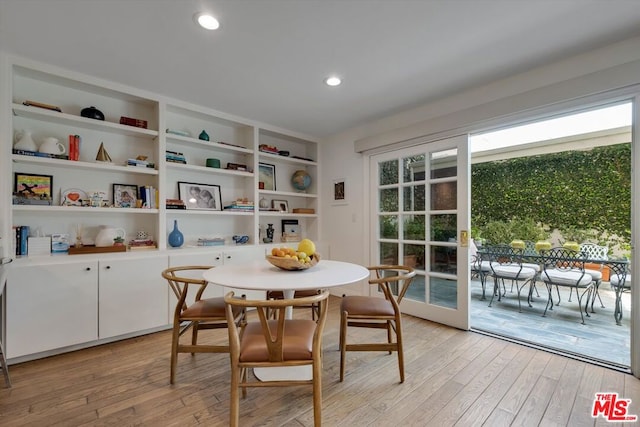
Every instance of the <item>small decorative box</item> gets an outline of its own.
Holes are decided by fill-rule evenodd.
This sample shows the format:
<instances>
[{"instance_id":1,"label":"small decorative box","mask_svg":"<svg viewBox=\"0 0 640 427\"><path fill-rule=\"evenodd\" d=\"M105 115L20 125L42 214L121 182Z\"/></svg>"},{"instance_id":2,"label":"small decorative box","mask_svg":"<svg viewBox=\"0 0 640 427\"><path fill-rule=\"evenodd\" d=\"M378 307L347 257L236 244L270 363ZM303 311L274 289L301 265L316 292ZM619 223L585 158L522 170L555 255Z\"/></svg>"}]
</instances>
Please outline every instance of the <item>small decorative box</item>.
<instances>
[{"instance_id":1,"label":"small decorative box","mask_svg":"<svg viewBox=\"0 0 640 427\"><path fill-rule=\"evenodd\" d=\"M121 124L142 128L147 129L148 122L145 120L138 119L122 116L121 116L120 120L120 124Z\"/></svg>"}]
</instances>

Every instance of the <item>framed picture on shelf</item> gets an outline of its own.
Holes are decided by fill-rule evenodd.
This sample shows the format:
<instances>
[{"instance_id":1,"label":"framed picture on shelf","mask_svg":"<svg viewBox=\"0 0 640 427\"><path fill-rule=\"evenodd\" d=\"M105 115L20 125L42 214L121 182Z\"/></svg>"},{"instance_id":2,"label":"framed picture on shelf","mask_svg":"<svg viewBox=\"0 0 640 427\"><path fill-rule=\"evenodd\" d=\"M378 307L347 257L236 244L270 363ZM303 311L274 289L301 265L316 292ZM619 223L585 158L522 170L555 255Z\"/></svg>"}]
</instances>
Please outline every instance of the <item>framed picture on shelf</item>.
<instances>
[{"instance_id":1,"label":"framed picture on shelf","mask_svg":"<svg viewBox=\"0 0 640 427\"><path fill-rule=\"evenodd\" d=\"M52 200L52 194L53 176L27 173L15 172L14 177L14 194L25 199L48 200Z\"/></svg>"},{"instance_id":2,"label":"framed picture on shelf","mask_svg":"<svg viewBox=\"0 0 640 427\"><path fill-rule=\"evenodd\" d=\"M259 182L264 183L264 188L260 188L265 190L276 191L276 186L275 165L259 162Z\"/></svg>"},{"instance_id":3,"label":"framed picture on shelf","mask_svg":"<svg viewBox=\"0 0 640 427\"><path fill-rule=\"evenodd\" d=\"M274 200L276 199L272 200L272 208L280 212L289 212L288 203L288 201L284 200Z\"/></svg>"},{"instance_id":4,"label":"framed picture on shelf","mask_svg":"<svg viewBox=\"0 0 640 427\"><path fill-rule=\"evenodd\" d=\"M284 219L281 221L282 225L282 242L293 242L300 241L300 228L298 220L294 219Z\"/></svg>"},{"instance_id":5,"label":"framed picture on shelf","mask_svg":"<svg viewBox=\"0 0 640 427\"><path fill-rule=\"evenodd\" d=\"M184 203L187 209L213 210L218 211L222 210L221 194L220 185L185 182L178 182L179 197Z\"/></svg>"},{"instance_id":6,"label":"framed picture on shelf","mask_svg":"<svg viewBox=\"0 0 640 427\"><path fill-rule=\"evenodd\" d=\"M137 186L129 184L113 184L113 206L119 208L134 208L136 205L136 201L138 198L138 193Z\"/></svg>"}]
</instances>

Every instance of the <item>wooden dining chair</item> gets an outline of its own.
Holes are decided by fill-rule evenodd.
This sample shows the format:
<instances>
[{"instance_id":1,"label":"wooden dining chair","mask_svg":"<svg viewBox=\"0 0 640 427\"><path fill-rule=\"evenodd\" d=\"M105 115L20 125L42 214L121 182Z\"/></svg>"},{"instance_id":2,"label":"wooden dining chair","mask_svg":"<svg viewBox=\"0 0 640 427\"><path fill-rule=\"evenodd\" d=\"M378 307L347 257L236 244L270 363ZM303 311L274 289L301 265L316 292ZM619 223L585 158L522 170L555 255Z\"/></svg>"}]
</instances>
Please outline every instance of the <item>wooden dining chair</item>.
<instances>
[{"instance_id":1,"label":"wooden dining chair","mask_svg":"<svg viewBox=\"0 0 640 427\"><path fill-rule=\"evenodd\" d=\"M225 297L230 347L231 375L230 426L239 426L239 389L246 398L246 387L276 387L300 385L311 385L313 390L314 426L321 427L322 397L322 336L327 314L327 307L329 292L325 290L312 296L291 299L249 300L235 298L233 292L229 292ZM306 365L312 366L312 379L269 380L259 381L250 381L247 373L247 369L277 367L294 367ZM287 306L298 307L319 304L319 313L317 320L303 319L285 319L285 310ZM245 310L255 308L256 316L252 310L251 319L258 318L239 325L235 320L235 313L240 309ZM278 311L277 320L269 319L268 310Z\"/></svg>"},{"instance_id":2,"label":"wooden dining chair","mask_svg":"<svg viewBox=\"0 0 640 427\"><path fill-rule=\"evenodd\" d=\"M400 383L404 382L404 368L402 334L400 303L407 291L416 272L411 267L399 265L380 265L367 267L374 275L369 280L369 284L376 287L376 291L382 292L383 298L375 296L343 296L340 309L341 316L340 331L340 381L344 381L344 375L347 351L380 351L397 352L400 376ZM361 343L347 344L347 332L349 327L385 329L387 333L387 342Z\"/></svg>"},{"instance_id":3,"label":"wooden dining chair","mask_svg":"<svg viewBox=\"0 0 640 427\"><path fill-rule=\"evenodd\" d=\"M225 302L223 297L207 298L201 298L209 282L201 278L204 271L213 268L210 266L179 266L166 269L161 274L166 279L177 300L174 313L172 336L170 382L174 385L177 366L178 353L228 353L230 348L226 339L224 344L216 345L198 344L198 332L202 330L227 328L227 319L225 309ZM242 307L236 307L233 312L233 319L238 325L245 320L245 312ZM192 331L190 344L181 343L180 337L190 329Z\"/></svg>"}]
</instances>

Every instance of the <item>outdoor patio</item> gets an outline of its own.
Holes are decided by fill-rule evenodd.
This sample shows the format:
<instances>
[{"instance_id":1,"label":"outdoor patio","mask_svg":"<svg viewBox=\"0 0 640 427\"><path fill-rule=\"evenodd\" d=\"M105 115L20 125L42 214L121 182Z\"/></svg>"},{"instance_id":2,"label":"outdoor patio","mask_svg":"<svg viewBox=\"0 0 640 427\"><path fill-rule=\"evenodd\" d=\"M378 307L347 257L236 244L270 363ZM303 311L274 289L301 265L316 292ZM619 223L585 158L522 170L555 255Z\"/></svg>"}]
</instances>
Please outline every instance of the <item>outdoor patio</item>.
<instances>
[{"instance_id":1,"label":"outdoor patio","mask_svg":"<svg viewBox=\"0 0 640 427\"><path fill-rule=\"evenodd\" d=\"M597 298L594 307L595 313L589 311L590 317L585 317L585 325L581 324L577 301L574 292L572 302L568 302L569 290L565 288L559 289L563 301L542 317L547 299L547 291L543 282L537 282L538 298L534 291L533 307L528 306L526 300L526 290L521 297L522 312L519 312L516 291L511 292L508 284L506 294L500 302L495 297L492 307L488 307L494 283L490 278L487 283L486 300L481 300L482 289L479 281L472 281L470 285L471 297L471 328L550 348L625 369L630 366L630 293L623 293L623 317L620 326L616 325L614 314L615 294L608 282L602 282L599 293L606 308L601 308ZM554 288L554 301L557 301L557 294Z\"/></svg>"}]
</instances>

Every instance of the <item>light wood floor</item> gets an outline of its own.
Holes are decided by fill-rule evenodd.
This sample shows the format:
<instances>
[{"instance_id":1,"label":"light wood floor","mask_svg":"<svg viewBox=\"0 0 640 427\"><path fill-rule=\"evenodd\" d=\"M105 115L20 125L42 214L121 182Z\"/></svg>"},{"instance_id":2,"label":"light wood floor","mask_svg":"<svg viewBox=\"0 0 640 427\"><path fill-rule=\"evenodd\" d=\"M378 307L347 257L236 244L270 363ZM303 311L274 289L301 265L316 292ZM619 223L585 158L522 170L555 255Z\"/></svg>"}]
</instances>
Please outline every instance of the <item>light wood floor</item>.
<instances>
[{"instance_id":1,"label":"light wood floor","mask_svg":"<svg viewBox=\"0 0 640 427\"><path fill-rule=\"evenodd\" d=\"M630 375L474 333L461 331L408 316L404 317L406 376L405 384L398 384L397 356L383 353L348 353L346 382L339 383L338 314L339 298L332 297L326 330L323 384L323 426L524 426L528 425L563 426L615 425L590 416L595 392L618 392L621 398L632 399L630 414L640 414L640 381ZM228 421L229 375L227 355L217 354L180 355L176 385L169 386L169 363L170 333L166 331L146 336L31 362L10 366L13 388L0 390L0 423L3 427L18 426L144 425L155 426L226 426ZM249 389L247 399L241 401L241 426L313 426L310 387L280 388ZM225 331L208 331L216 336L206 341L219 342L226 339ZM361 331L358 336L365 337L382 331ZM308 315L301 309L295 316Z\"/></svg>"}]
</instances>

